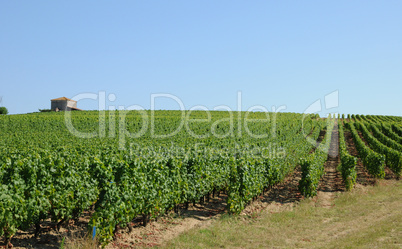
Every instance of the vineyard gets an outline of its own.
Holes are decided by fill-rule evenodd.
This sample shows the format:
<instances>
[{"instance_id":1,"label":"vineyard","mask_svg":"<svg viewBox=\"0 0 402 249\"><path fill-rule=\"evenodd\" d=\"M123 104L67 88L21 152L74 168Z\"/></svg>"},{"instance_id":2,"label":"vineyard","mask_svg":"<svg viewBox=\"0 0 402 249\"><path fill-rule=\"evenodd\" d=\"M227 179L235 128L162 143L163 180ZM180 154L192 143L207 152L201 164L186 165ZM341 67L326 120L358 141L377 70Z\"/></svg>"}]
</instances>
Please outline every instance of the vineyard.
<instances>
[{"instance_id":1,"label":"vineyard","mask_svg":"<svg viewBox=\"0 0 402 249\"><path fill-rule=\"evenodd\" d=\"M241 213L251 202L274 186L281 183L300 166L301 179L297 188L304 197L316 196L318 186L325 172L325 164L329 156L330 145L336 131L339 136L339 164L337 169L342 177L342 183L347 190L352 190L357 181L360 164L374 178L393 177L399 179L402 173L402 118L389 116L353 115L322 118L313 114L306 115L293 113L174 111L86 111L66 113L40 113L0 116L0 240L7 246L11 244L13 236L19 231L31 231L33 237L41 237L44 222L53 224L56 231L63 227L68 227L71 220L76 220L89 213L88 230L103 247L113 241L119 229L133 230L132 221L140 218L145 226L149 221L179 208L186 208L197 203L208 202L211 197L222 193L227 196L226 211L235 215ZM352 149L358 152L353 156Z\"/></svg>"}]
</instances>

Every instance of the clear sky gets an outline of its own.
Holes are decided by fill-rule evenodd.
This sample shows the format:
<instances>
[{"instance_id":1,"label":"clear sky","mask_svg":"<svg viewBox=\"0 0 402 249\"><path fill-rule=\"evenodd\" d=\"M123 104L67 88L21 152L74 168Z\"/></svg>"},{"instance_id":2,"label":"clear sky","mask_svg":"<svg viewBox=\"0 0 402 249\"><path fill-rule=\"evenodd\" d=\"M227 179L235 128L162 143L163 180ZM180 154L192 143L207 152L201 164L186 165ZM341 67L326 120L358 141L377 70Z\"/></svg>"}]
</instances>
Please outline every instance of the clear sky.
<instances>
[{"instance_id":1,"label":"clear sky","mask_svg":"<svg viewBox=\"0 0 402 249\"><path fill-rule=\"evenodd\" d=\"M243 111L257 104L268 108L285 105L288 112L303 112L314 102L337 90L339 97L337 112L344 113L365 114L402 115L402 1L237 1L233 0L223 1L155 1L49 1L0 1L0 95L2 99L0 106L6 106L11 114L33 112L50 107L50 99L64 96L71 98L79 94L105 92L106 96L114 93L116 101L108 101L106 105L124 106L139 105L148 110L151 106L151 94L162 93L175 95L188 110L196 105L203 105L210 109L224 104L237 111L237 95L241 91ZM156 98L155 109L176 109L180 106L172 98ZM98 101L87 99L78 101L78 107L84 109L98 109Z\"/></svg>"}]
</instances>

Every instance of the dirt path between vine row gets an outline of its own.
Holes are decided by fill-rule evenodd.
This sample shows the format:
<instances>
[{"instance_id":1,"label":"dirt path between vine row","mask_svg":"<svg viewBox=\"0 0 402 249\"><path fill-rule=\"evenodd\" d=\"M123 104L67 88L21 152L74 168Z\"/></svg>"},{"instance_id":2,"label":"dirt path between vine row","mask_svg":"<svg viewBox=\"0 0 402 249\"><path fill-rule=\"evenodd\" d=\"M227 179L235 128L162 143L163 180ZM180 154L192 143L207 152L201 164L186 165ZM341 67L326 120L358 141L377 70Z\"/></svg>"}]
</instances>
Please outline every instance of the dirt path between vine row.
<instances>
[{"instance_id":1,"label":"dirt path between vine row","mask_svg":"<svg viewBox=\"0 0 402 249\"><path fill-rule=\"evenodd\" d=\"M325 173L319 184L317 195L318 202L320 206L327 208L333 207L332 201L335 197L337 192L338 193L345 190L344 185L342 181L341 174L336 170L340 162L339 153L339 139L338 126L336 121L331 137L331 141L327 160L324 165Z\"/></svg>"}]
</instances>

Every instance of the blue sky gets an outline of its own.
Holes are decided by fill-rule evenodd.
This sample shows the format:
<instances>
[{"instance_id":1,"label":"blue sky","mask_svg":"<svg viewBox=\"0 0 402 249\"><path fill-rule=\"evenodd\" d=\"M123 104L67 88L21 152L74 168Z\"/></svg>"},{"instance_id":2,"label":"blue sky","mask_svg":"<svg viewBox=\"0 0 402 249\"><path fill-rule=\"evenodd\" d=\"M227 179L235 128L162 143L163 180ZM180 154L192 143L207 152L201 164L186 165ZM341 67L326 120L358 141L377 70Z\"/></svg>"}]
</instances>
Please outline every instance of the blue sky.
<instances>
[{"instance_id":1,"label":"blue sky","mask_svg":"<svg viewBox=\"0 0 402 249\"><path fill-rule=\"evenodd\" d=\"M177 96L188 110L195 105L203 105L210 109L220 105L227 105L236 111L238 91L242 93L242 109L246 110L257 104L268 108L285 105L288 112L303 112L318 99L324 100L325 95L337 90L339 94L339 107L334 110L343 113L396 115L402 116L402 1L183 1L1 1L0 6L0 87L1 105L6 106L12 114L32 112L45 108L50 108L50 99L65 96L71 98L82 93L98 93L115 94L116 100L105 105L125 106L137 105L150 109L151 94L165 93ZM155 103L155 109L178 109L178 104L170 98L158 98ZM78 107L84 109L98 109L97 101L87 99L78 102Z\"/></svg>"}]
</instances>

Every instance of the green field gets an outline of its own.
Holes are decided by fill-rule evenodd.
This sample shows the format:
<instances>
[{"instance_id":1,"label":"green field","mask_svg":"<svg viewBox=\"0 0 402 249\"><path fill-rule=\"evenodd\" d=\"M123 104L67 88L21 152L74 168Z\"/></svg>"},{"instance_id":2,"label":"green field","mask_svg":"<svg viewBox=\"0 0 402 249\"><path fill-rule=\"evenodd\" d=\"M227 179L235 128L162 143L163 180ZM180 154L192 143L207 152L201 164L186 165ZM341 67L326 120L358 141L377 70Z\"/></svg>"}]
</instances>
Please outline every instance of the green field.
<instances>
[{"instance_id":1,"label":"green field","mask_svg":"<svg viewBox=\"0 0 402 249\"><path fill-rule=\"evenodd\" d=\"M227 211L231 214L238 214L251 202L269 188L281 182L300 164L303 173L299 188L305 196L315 196L319 182L323 174L333 130L337 130L337 124L356 135L358 130L363 138L355 137L359 156L371 174L379 178L384 177L385 167L390 168L396 176L400 175L402 162L401 152L402 130L399 117L352 115L349 119L320 118L316 115L307 115L292 113L177 111L86 111L82 112L37 113L21 115L0 116L0 234L7 243L18 230L28 230L34 227L34 233L38 236L44 220L52 222L57 230L62 226L68 226L70 220L78 219L85 212L91 213L88 225L89 232L96 231L96 239L103 245L109 244L117 230L130 226L134 219L140 217L145 221L160 216L182 204L197 203L213 193L222 192L227 195ZM339 168L349 189L353 188L357 158L350 155L341 139L341 164ZM359 139L364 139L368 144L359 143ZM317 148L317 138L321 142Z\"/></svg>"}]
</instances>

